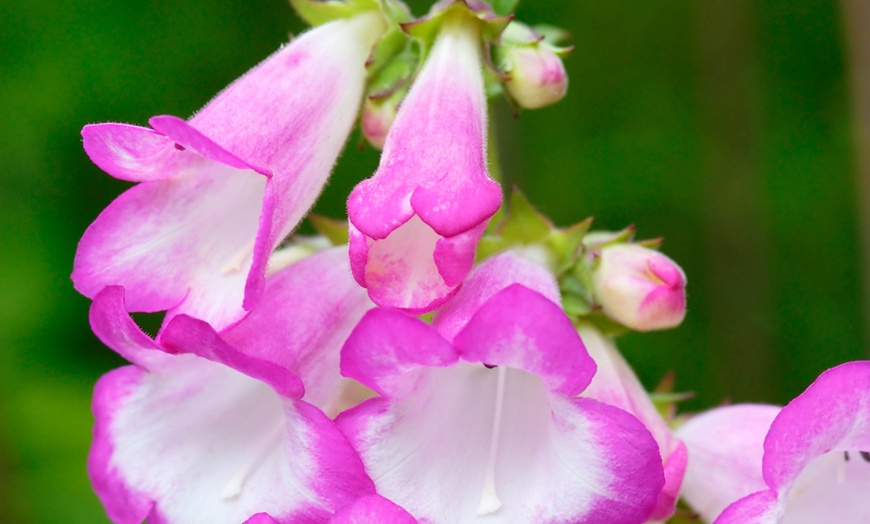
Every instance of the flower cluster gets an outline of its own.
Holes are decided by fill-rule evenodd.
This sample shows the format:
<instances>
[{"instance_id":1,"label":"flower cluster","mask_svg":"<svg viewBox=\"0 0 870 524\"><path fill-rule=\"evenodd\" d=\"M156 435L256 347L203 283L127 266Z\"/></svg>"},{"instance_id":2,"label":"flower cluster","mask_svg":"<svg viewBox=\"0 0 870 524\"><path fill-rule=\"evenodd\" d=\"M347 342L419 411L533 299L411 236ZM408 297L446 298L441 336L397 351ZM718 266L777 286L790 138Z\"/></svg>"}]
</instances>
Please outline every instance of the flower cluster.
<instances>
[{"instance_id":1,"label":"flower cluster","mask_svg":"<svg viewBox=\"0 0 870 524\"><path fill-rule=\"evenodd\" d=\"M132 363L100 378L94 394L95 429L87 471L111 521L121 524L415 523L639 523L671 519L681 497L709 523L816 522L830 514L842 522L869 522L861 491L870 484L870 362L850 363L829 371L787 407L741 406L718 408L678 426L673 410L662 412L615 347L612 336L627 330L646 331L676 327L686 314L685 273L652 242L634 241L634 231L589 232L589 221L557 229L515 190L506 206L488 167L488 97L504 96L517 108L534 109L559 101L568 89L559 31L527 26L507 16L513 2L440 0L419 20L399 0L290 1L313 27L234 82L189 120L157 115L145 126L94 124L83 129L84 147L94 163L115 178L137 183L108 206L86 231L78 247L72 277L76 288L92 300L90 324L101 341ZM321 235L308 238L290 235L312 206L356 122L372 146L383 149L379 167L348 196L346 229L320 220ZM136 312L166 312L157 336L145 335L130 315Z\"/></svg>"}]
</instances>

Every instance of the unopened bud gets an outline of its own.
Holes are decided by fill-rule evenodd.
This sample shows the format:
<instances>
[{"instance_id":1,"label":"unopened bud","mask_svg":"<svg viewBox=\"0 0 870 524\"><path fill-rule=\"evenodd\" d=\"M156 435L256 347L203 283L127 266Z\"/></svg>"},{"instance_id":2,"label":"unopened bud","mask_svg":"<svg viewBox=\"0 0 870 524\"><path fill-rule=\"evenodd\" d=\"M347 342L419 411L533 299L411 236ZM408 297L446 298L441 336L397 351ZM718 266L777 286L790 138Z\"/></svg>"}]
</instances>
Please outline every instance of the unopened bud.
<instances>
[{"instance_id":1,"label":"unopened bud","mask_svg":"<svg viewBox=\"0 0 870 524\"><path fill-rule=\"evenodd\" d=\"M384 98L366 98L363 107L361 119L361 128L363 135L370 144L377 149L382 149L384 145L387 134L396 116L398 103L401 97L395 97L391 96Z\"/></svg>"},{"instance_id":2,"label":"unopened bud","mask_svg":"<svg viewBox=\"0 0 870 524\"><path fill-rule=\"evenodd\" d=\"M668 257L656 251L634 244L617 244L603 247L600 252L598 264L592 275L592 282L595 295L605 314L633 330L642 331L666 329L679 325L685 316L686 304L685 290L686 278L681 268Z\"/></svg>"},{"instance_id":3,"label":"unopened bud","mask_svg":"<svg viewBox=\"0 0 870 524\"><path fill-rule=\"evenodd\" d=\"M552 104L562 99L566 94L568 83L568 77L561 58L545 42L537 42L533 44L512 46L506 50L506 72L510 78L504 86L512 98L522 107L528 109L535 109Z\"/></svg>"}]
</instances>

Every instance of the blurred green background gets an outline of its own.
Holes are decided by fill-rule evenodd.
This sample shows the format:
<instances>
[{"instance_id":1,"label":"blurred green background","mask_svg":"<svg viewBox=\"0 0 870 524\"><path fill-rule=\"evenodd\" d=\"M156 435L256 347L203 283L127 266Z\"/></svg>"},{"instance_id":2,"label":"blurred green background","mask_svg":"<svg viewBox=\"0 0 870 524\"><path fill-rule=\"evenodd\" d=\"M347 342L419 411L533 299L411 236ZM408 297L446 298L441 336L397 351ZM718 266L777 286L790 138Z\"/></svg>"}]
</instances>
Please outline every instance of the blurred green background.
<instances>
[{"instance_id":1,"label":"blurred green background","mask_svg":"<svg viewBox=\"0 0 870 524\"><path fill-rule=\"evenodd\" d=\"M698 393L686 408L698 409L729 400L785 403L828 367L847 360L867 357L859 216L868 196L860 191L852 128L846 22L841 5L829 0L679 0L595 2L522 1L517 17L528 23L553 23L570 30L576 49L567 61L571 82L568 99L551 108L522 114L515 122L501 105L496 115L508 178L525 190L532 202L562 226L594 214L596 228L618 229L634 222L640 237L665 237L664 251L683 266L689 278L689 313L683 327L669 332L624 336L620 344L648 387L674 369L678 388ZM0 178L0 521L6 523L94 523L106 521L84 473L91 421L88 397L101 373L123 363L90 334L86 316L89 302L72 290L69 275L77 240L99 211L127 186L98 171L82 151L79 129L87 123L115 121L144 125L152 114L190 115L222 88L303 28L283 0L190 0L185 2L81 0L70 2L0 0L0 157L5 163ZM338 218L351 186L374 171L378 155L353 138L316 210ZM411 3L420 15L426 2Z\"/></svg>"}]
</instances>

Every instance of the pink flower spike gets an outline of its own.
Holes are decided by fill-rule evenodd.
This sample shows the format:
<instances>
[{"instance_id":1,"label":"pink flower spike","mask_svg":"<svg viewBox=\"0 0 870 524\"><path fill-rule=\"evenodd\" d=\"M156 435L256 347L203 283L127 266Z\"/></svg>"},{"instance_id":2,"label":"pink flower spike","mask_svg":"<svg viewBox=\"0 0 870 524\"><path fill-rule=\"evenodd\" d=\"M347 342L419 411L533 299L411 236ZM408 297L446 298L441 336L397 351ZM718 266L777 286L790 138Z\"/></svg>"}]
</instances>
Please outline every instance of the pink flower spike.
<instances>
[{"instance_id":1,"label":"pink flower spike","mask_svg":"<svg viewBox=\"0 0 870 524\"><path fill-rule=\"evenodd\" d=\"M401 505L422 522L446 524L529 522L586 522L594 524L644 523L654 508L664 481L657 445L642 424L627 412L591 399L577 398L595 371L570 321L555 302L530 289L514 283L493 295L476 310L450 344L430 325L395 310L378 309L368 312L346 342L342 355L342 372L379 391L383 397L369 400L339 416L336 421L360 454L380 493Z\"/></svg>"},{"instance_id":2,"label":"pink flower spike","mask_svg":"<svg viewBox=\"0 0 870 524\"><path fill-rule=\"evenodd\" d=\"M591 325L585 324L577 329L589 354L597 366L597 371L588 388L583 392L582 396L595 399L627 411L639 419L651 433L658 444L664 468L666 482L655 510L651 517L656 520L667 520L674 511L686 467L687 458L684 444L672 435L669 427L658 411L634 372L621 355L613 340Z\"/></svg>"},{"instance_id":3,"label":"pink flower spike","mask_svg":"<svg viewBox=\"0 0 870 524\"><path fill-rule=\"evenodd\" d=\"M338 375L338 351L348 333L371 303L349 275L345 250L337 249L316 254L270 277L260 306L240 323L219 333L206 323L183 314L175 316L168 323L156 343L140 332L127 314L121 288L110 288L96 295L92 310L93 329L108 346L134 358L137 365L112 371L100 380L94 396L95 430L88 472L111 520L120 524L147 522L180 524L206 522L233 524L241 522L262 523L328 522L333 513L361 497L374 494L374 487L355 452L331 420L319 408L330 409L329 386L339 392L344 379ZM322 287L322 293L309 293L313 282ZM303 384L317 384L309 392Z\"/></svg>"},{"instance_id":4,"label":"pink flower spike","mask_svg":"<svg viewBox=\"0 0 870 524\"><path fill-rule=\"evenodd\" d=\"M121 124L96 124L83 128L84 147L94 162L113 177L140 183L112 202L86 231L78 247L72 278L77 289L91 299L106 285L120 285L126 288L127 304L131 311L171 311L200 318L219 328L231 325L252 309L262 293L268 256L305 214L321 190L355 120L366 77L365 63L372 47L385 25L379 13L373 12L323 25L300 36L229 86L188 122L169 116L153 117L150 129Z\"/></svg>"},{"instance_id":5,"label":"pink flower spike","mask_svg":"<svg viewBox=\"0 0 870 524\"><path fill-rule=\"evenodd\" d=\"M486 125L486 105L481 68L480 21L456 9L446 15L439 35L423 68L402 104L386 139L378 170L373 177L360 183L349 196L348 211L351 227L351 257L355 279L368 290L373 301L385 307L395 307L418 313L430 311L444 303L458 287L472 266L476 245L489 219L501 204L501 188L488 176L485 157Z\"/></svg>"},{"instance_id":6,"label":"pink flower spike","mask_svg":"<svg viewBox=\"0 0 870 524\"><path fill-rule=\"evenodd\" d=\"M685 288L686 278L681 268L669 258L659 252L634 244L617 244L603 247L600 251L598 265L592 276L594 293L604 312L613 319L636 331L646 331L672 328L680 324L685 316L686 306Z\"/></svg>"}]
</instances>

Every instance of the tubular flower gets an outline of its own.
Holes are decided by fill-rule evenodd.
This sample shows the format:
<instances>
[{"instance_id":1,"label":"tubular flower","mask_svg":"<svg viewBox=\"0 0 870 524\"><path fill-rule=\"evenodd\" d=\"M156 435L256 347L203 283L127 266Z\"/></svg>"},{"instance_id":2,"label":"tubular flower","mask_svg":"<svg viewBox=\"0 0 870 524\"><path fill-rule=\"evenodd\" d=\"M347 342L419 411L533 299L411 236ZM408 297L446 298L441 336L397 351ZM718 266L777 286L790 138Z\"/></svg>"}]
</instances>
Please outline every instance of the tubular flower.
<instances>
[{"instance_id":1,"label":"tubular flower","mask_svg":"<svg viewBox=\"0 0 870 524\"><path fill-rule=\"evenodd\" d=\"M740 486L741 490L727 489L721 491L741 498L730 504L715 520L715 524L808 524L822 522L870 523L866 494L870 488L870 420L870 360L846 363L826 371L800 395L779 411L769 407L760 417L737 420L735 416L751 408L737 405L723 416L716 410L692 420L679 432L689 448L690 460L685 486L685 497L691 504L693 499L705 499L723 505L716 494L722 486ZM700 472L695 471L694 456L696 447L700 456L711 455L708 439L716 438L718 443L732 431L739 439L749 444L749 457L738 457L746 451L731 445L722 450L717 460L703 459L696 467L715 466ZM722 426L723 422L737 422L732 426ZM755 459L749 465L747 458Z\"/></svg>"},{"instance_id":2,"label":"tubular flower","mask_svg":"<svg viewBox=\"0 0 870 524\"><path fill-rule=\"evenodd\" d=\"M600 249L598 264L592 275L592 282L595 295L607 315L633 330L646 331L672 328L680 324L685 316L686 306L685 288L686 276L680 267L672 260L659 252L634 244L617 244L606 246Z\"/></svg>"},{"instance_id":3,"label":"tubular flower","mask_svg":"<svg viewBox=\"0 0 870 524\"><path fill-rule=\"evenodd\" d=\"M611 339L590 325L584 324L578 330L589 354L597 366L597 371L588 388L583 392L582 396L592 398L623 409L638 418L648 429L658 444L664 468L665 484L660 494L656 508L650 518L657 520L666 520L674 511L686 468L687 456L685 445L673 436L669 427L658 411L632 369L624 359Z\"/></svg>"},{"instance_id":4,"label":"tubular flower","mask_svg":"<svg viewBox=\"0 0 870 524\"><path fill-rule=\"evenodd\" d=\"M397 310L369 310L349 338L342 353L342 372L382 394L340 415L337 422L360 455L380 494L398 502L419 520L432 523L537 522L641 523L650 515L663 484L662 466L654 439L636 418L619 409L588 398L576 398L590 382L595 368L574 328L559 306L546 295L523 285L504 281L500 270L508 267L520 274L535 264L506 255L482 264L448 305L434 328ZM529 269L531 282L537 280L540 269Z\"/></svg>"},{"instance_id":5,"label":"tubular flower","mask_svg":"<svg viewBox=\"0 0 870 524\"><path fill-rule=\"evenodd\" d=\"M105 374L97 384L93 404L96 423L87 470L111 520L119 524L158 523L213 523L270 522L327 522L332 514L363 496L374 494L374 487L355 452L321 408L328 411L342 380L338 373L338 348L370 302L348 275L343 251L329 251L306 259L269 278L260 307L234 327L219 333L206 323L182 314L171 319L156 342L141 332L126 312L122 287L108 287L96 296L91 311L91 326L102 341L135 364ZM313 281L323 285L318 295L305 293Z\"/></svg>"},{"instance_id":6,"label":"tubular flower","mask_svg":"<svg viewBox=\"0 0 870 524\"><path fill-rule=\"evenodd\" d=\"M489 219L501 204L501 189L487 174L485 155L486 102L482 77L479 21L459 8L445 13L440 33L422 70L400 108L386 139L378 170L373 177L360 183L349 196L350 252L353 274L359 284L367 288L373 301L382 306L402 308L417 313L431 311L443 303L453 294L472 267L476 245Z\"/></svg>"},{"instance_id":7,"label":"tubular flower","mask_svg":"<svg viewBox=\"0 0 870 524\"><path fill-rule=\"evenodd\" d=\"M185 313L222 328L238 320L253 307L263 290L267 261L274 247L293 229L320 192L356 118L366 77L365 64L370 49L386 25L378 12L371 12L323 25L302 35L229 86L189 121L170 116L156 116L149 121L152 129L113 123L86 126L82 132L85 150L98 166L117 179L140 182L109 205L86 231L78 247L72 278L77 289L91 299L107 285L124 286L130 311L171 311L171 315Z\"/></svg>"}]
</instances>

